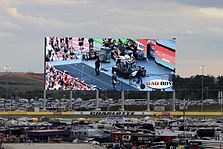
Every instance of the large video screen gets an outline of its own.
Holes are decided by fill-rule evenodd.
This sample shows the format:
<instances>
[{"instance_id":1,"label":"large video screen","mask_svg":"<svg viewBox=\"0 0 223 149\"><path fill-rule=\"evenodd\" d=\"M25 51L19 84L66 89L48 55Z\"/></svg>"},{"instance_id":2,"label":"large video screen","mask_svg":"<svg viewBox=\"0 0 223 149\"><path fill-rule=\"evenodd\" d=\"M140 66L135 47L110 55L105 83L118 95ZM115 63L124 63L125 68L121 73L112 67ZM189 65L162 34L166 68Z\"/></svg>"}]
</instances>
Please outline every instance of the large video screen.
<instances>
[{"instance_id":1,"label":"large video screen","mask_svg":"<svg viewBox=\"0 0 223 149\"><path fill-rule=\"evenodd\" d=\"M45 61L45 65L44 69L45 73L45 90L108 90L131 91L152 91L156 90L165 91L173 91L174 89L176 50L176 40L163 40L150 38L146 39L134 38L131 39L127 38L91 38L69 37L45 37L44 51Z\"/></svg>"}]
</instances>

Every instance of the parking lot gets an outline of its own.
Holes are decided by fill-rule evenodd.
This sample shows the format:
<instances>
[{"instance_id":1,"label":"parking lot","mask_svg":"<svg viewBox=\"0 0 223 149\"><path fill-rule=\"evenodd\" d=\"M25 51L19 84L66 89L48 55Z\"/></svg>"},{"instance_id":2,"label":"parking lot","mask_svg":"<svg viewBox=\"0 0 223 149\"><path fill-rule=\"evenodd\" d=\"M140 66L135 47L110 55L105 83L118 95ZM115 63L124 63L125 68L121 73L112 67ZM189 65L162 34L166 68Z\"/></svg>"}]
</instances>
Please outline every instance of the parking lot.
<instances>
[{"instance_id":1,"label":"parking lot","mask_svg":"<svg viewBox=\"0 0 223 149\"><path fill-rule=\"evenodd\" d=\"M74 99L64 99L66 98L58 99L51 99L53 98L46 99L46 102L44 102L44 99L25 99L21 98L16 100L14 99L6 99L2 98L1 100L0 98L0 111L23 111L38 112L43 110L44 104L45 104L46 109L44 110L56 112L67 111L86 111L96 109L96 99L91 99L85 100L80 98ZM99 108L105 110L118 110L121 106L122 100L120 99L116 100L110 99L112 98L105 99L99 98ZM133 110L133 111L141 108L145 106L146 108L147 104L147 100L145 99L130 99L126 98L125 101L125 106L126 110ZM159 106L163 106L166 107L166 111L173 104L173 100L171 99L157 99L155 100L150 100L149 102L151 107ZM220 111L220 101L216 99L205 99L203 102L204 106L209 107L209 111L214 111L210 108L213 107L215 111ZM193 109L193 107L198 107L202 104L201 100L195 99L186 99L185 101L185 105ZM183 105L184 101L183 99L176 99L175 103L176 107L181 106ZM136 108L134 109L130 108L132 107Z\"/></svg>"}]
</instances>

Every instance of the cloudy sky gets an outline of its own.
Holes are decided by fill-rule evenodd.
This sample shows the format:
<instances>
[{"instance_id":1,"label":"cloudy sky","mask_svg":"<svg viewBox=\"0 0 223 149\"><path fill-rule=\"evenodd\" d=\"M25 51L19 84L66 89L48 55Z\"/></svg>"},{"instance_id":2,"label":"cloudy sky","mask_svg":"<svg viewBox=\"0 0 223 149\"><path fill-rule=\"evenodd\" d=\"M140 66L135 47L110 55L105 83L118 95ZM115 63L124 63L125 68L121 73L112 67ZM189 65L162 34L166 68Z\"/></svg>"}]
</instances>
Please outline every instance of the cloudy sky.
<instances>
[{"instance_id":1,"label":"cloudy sky","mask_svg":"<svg viewBox=\"0 0 223 149\"><path fill-rule=\"evenodd\" d=\"M0 71L4 71L3 66L8 65L12 67L12 71L37 72L43 72L43 40L45 36L71 36L94 37L132 37L170 39L173 37L177 37L177 74L184 76L188 76L201 74L200 65L206 65L205 74L216 75L223 75L223 0L142 0L0 0L0 48L1 52L0 57Z\"/></svg>"}]
</instances>

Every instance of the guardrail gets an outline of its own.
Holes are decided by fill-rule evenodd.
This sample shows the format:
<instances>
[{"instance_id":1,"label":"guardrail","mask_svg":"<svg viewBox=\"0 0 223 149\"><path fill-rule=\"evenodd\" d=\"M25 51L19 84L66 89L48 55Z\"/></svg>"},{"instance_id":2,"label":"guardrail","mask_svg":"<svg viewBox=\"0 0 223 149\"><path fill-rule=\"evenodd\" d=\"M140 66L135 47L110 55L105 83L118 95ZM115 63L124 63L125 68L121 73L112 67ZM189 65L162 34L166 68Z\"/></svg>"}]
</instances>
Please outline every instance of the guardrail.
<instances>
[{"instance_id":1,"label":"guardrail","mask_svg":"<svg viewBox=\"0 0 223 149\"><path fill-rule=\"evenodd\" d=\"M66 116L83 116L81 115L90 116L99 116L103 117L110 116L129 116L127 117L136 116L165 116L163 115L170 116L183 116L183 112L179 111L173 112L154 112L140 111L142 112L136 111L79 111L61 112L35 112L17 111L3 111L5 112L0 112L0 116L42 116L40 115L45 116L59 115ZM222 116L222 112L185 112L185 116Z\"/></svg>"}]
</instances>

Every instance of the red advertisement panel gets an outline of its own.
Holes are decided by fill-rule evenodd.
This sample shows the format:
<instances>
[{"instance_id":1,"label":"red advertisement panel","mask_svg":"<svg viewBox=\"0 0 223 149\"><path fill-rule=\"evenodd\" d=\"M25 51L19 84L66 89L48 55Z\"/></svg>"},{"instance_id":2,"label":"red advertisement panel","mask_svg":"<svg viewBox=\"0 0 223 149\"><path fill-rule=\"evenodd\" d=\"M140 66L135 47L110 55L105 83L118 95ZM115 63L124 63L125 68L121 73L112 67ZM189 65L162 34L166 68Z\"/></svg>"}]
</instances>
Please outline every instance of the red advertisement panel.
<instances>
[{"instance_id":1,"label":"red advertisement panel","mask_svg":"<svg viewBox=\"0 0 223 149\"><path fill-rule=\"evenodd\" d=\"M175 66L176 59L174 58L176 58L176 54L175 51L172 50L157 44L156 47L155 54L156 58L171 65Z\"/></svg>"},{"instance_id":2,"label":"red advertisement panel","mask_svg":"<svg viewBox=\"0 0 223 149\"><path fill-rule=\"evenodd\" d=\"M142 50L145 56L147 55L147 39L137 39L137 43L138 41L137 45L138 43L137 48L138 49Z\"/></svg>"},{"instance_id":3,"label":"red advertisement panel","mask_svg":"<svg viewBox=\"0 0 223 149\"><path fill-rule=\"evenodd\" d=\"M151 56L155 57L156 44L156 40L154 39L150 39L150 52Z\"/></svg>"}]
</instances>

